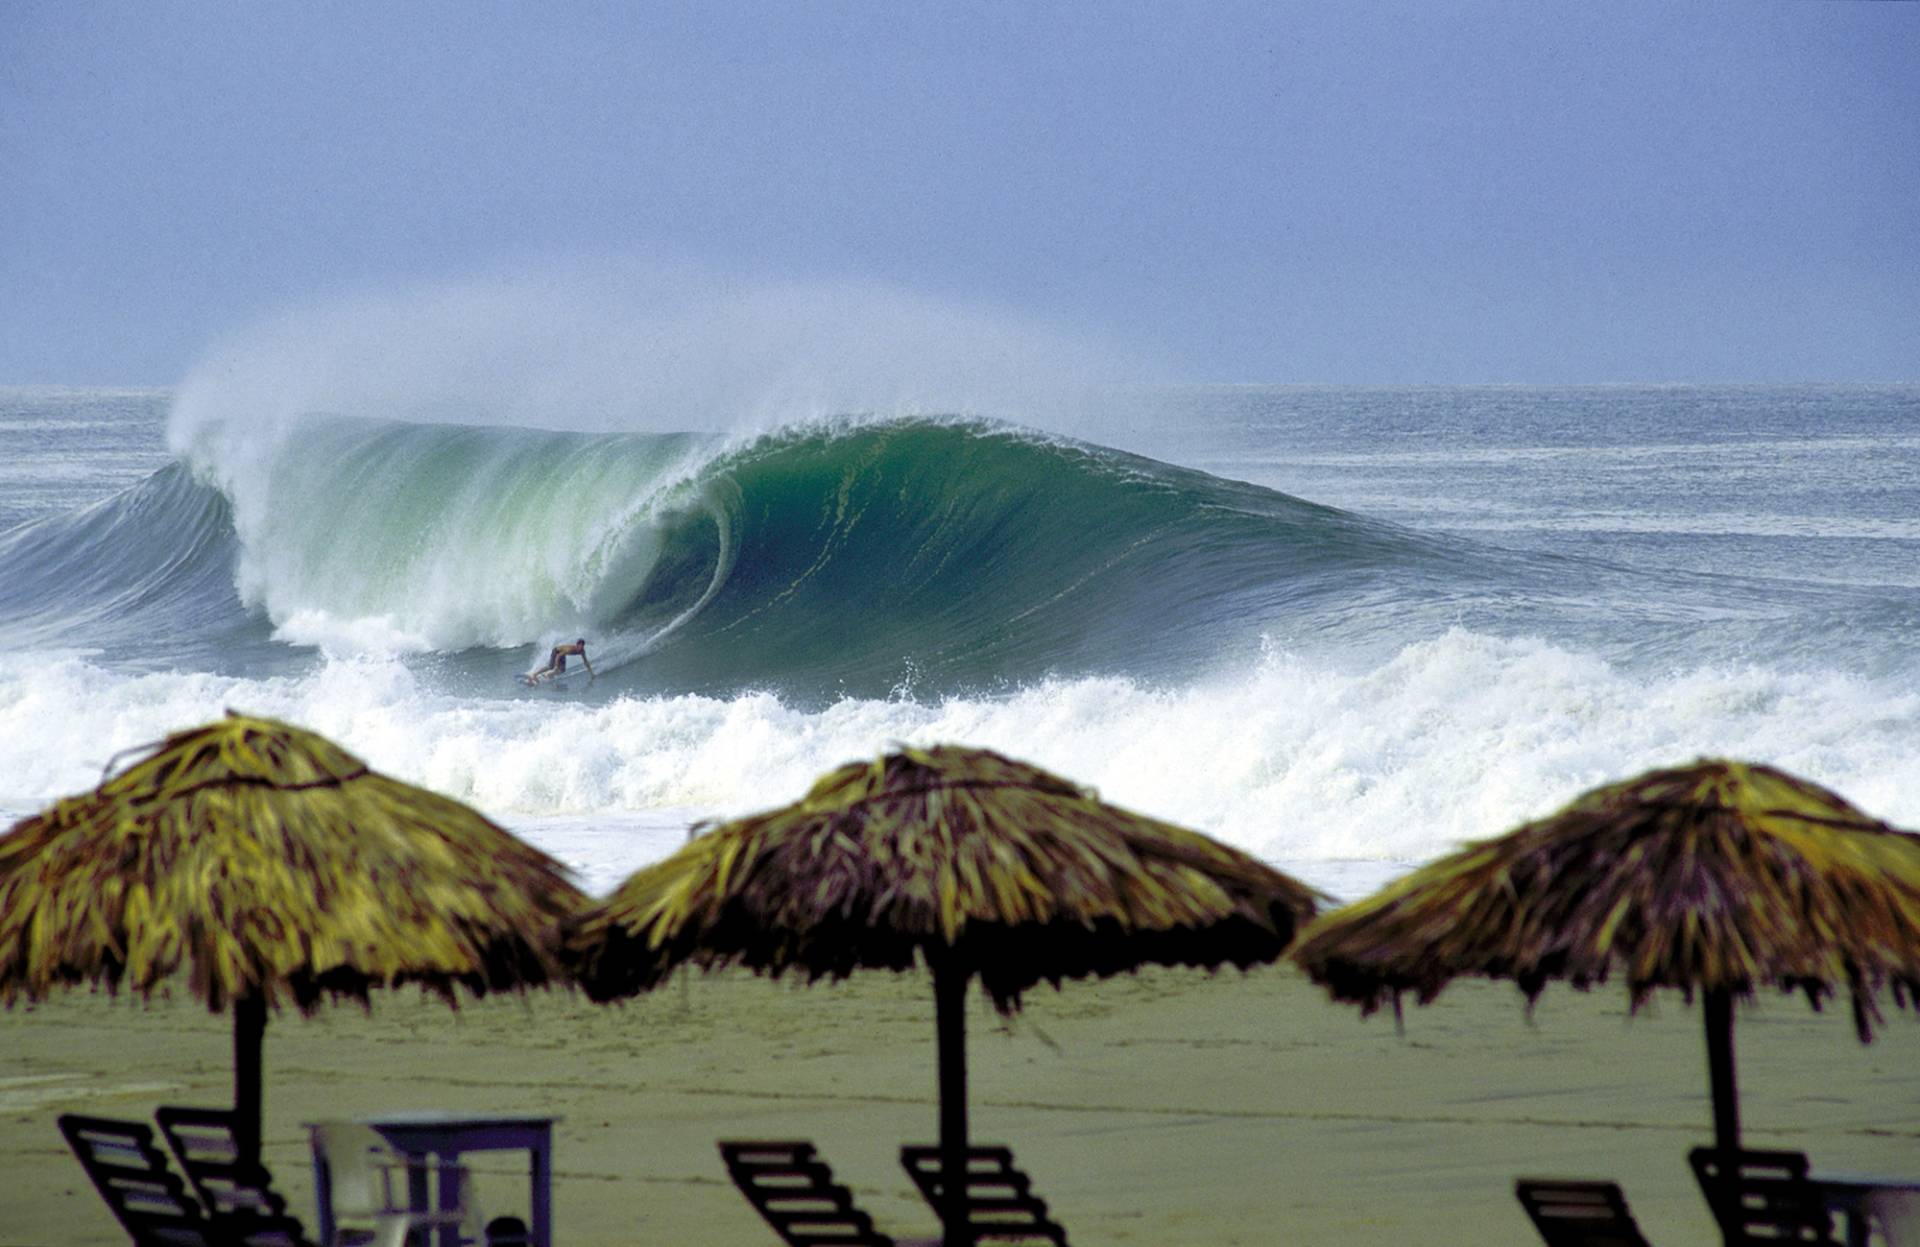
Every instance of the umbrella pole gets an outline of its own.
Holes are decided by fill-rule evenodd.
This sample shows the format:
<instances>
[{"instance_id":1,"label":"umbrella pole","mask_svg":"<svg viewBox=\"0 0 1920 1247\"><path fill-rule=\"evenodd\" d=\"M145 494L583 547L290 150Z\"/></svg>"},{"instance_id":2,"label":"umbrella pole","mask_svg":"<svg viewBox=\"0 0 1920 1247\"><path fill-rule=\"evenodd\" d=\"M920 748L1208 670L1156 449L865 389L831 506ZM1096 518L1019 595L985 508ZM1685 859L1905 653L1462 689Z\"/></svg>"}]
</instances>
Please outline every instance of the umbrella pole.
<instances>
[{"instance_id":1,"label":"umbrella pole","mask_svg":"<svg viewBox=\"0 0 1920 1247\"><path fill-rule=\"evenodd\" d=\"M967 1106L964 1001L969 974L940 959L933 959L940 1108L939 1131L943 1187L942 1196L943 1247L972 1247L968 1229L967 1194Z\"/></svg>"},{"instance_id":2,"label":"umbrella pole","mask_svg":"<svg viewBox=\"0 0 1920 1247\"><path fill-rule=\"evenodd\" d=\"M1729 1157L1739 1149L1739 1122L1733 1042L1733 1003L1731 993L1723 989L1710 989L1704 993L1704 1010L1716 1149Z\"/></svg>"},{"instance_id":3,"label":"umbrella pole","mask_svg":"<svg viewBox=\"0 0 1920 1247\"><path fill-rule=\"evenodd\" d=\"M249 993L234 1000L233 1066L234 1070L234 1134L241 1164L259 1164L263 1112L261 1071L263 1039L267 1019L265 998L257 994Z\"/></svg>"}]
</instances>

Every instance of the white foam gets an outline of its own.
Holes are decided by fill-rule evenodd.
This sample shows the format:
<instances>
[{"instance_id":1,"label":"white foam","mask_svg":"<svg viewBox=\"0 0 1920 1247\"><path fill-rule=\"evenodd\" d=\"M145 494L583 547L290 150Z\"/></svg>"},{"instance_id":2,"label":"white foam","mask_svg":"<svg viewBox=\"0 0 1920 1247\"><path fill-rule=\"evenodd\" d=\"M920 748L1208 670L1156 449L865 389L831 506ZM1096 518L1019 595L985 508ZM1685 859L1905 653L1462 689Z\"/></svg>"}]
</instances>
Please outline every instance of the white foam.
<instances>
[{"instance_id":1,"label":"white foam","mask_svg":"<svg viewBox=\"0 0 1920 1247\"><path fill-rule=\"evenodd\" d=\"M333 656L386 655L430 652L433 648L432 640L403 626L390 615L337 618L324 611L309 608L295 610L274 629L275 639L297 646L313 646Z\"/></svg>"},{"instance_id":2,"label":"white foam","mask_svg":"<svg viewBox=\"0 0 1920 1247\"><path fill-rule=\"evenodd\" d=\"M601 883L674 844L694 819L737 814L794 800L822 770L903 743L953 741L1001 749L1098 788L1107 799L1204 830L1278 862L1338 864L1363 874L1425 859L1553 809L1586 788L1652 767L1721 754L1776 764L1834 788L1869 812L1905 826L1920 823L1920 693L1854 675L1728 666L1639 675L1550 644L1456 632L1408 647L1378 667L1336 671L1281 652L1204 684L1166 691L1115 678L1047 682L1002 698L847 700L809 711L767 694L626 698L606 704L452 697L395 659L336 658L307 678L244 680L201 674L112 672L76 654L0 655L0 805L19 811L96 784L111 753L237 708L302 723L334 738L379 769L468 801L510 827L542 827L570 862Z\"/></svg>"}]
</instances>

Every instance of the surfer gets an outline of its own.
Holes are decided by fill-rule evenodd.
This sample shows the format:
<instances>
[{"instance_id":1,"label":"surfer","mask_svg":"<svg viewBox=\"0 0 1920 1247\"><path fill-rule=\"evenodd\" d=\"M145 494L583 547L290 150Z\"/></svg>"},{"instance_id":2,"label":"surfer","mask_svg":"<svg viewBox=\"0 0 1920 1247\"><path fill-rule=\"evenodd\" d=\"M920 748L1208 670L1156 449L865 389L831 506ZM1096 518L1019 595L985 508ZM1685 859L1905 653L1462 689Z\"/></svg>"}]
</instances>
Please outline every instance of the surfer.
<instances>
[{"instance_id":1,"label":"surfer","mask_svg":"<svg viewBox=\"0 0 1920 1247\"><path fill-rule=\"evenodd\" d=\"M545 679L556 678L566 671L566 661L569 656L578 656L592 680L597 677L585 652L586 642L584 638L578 638L575 642L556 645L551 649L547 666L522 677L526 685L533 686Z\"/></svg>"}]
</instances>

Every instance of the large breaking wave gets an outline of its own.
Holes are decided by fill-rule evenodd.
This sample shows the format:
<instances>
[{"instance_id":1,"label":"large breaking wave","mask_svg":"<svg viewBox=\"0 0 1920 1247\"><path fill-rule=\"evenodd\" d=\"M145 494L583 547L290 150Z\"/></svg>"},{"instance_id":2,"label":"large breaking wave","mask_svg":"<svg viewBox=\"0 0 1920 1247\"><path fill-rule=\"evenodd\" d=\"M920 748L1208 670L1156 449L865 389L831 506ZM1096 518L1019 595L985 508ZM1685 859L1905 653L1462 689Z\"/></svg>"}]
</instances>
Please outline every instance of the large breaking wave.
<instances>
[{"instance_id":1,"label":"large breaking wave","mask_svg":"<svg viewBox=\"0 0 1920 1247\"><path fill-rule=\"evenodd\" d=\"M456 672L502 674L557 637L588 634L608 690L772 687L801 694L883 691L906 679L939 689L1009 685L1060 672L1182 673L1235 645L1244 653L1275 620L1353 623L1370 602L1451 602L1467 569L1455 551L1401 529L1270 491L1100 447L980 420L913 418L805 423L738 441L686 434L601 434L313 416L235 454L215 441L105 504L17 529L0 544L0 625L13 635L167 654L176 646L223 648L257 662L264 639L340 653L436 653Z\"/></svg>"}]
</instances>

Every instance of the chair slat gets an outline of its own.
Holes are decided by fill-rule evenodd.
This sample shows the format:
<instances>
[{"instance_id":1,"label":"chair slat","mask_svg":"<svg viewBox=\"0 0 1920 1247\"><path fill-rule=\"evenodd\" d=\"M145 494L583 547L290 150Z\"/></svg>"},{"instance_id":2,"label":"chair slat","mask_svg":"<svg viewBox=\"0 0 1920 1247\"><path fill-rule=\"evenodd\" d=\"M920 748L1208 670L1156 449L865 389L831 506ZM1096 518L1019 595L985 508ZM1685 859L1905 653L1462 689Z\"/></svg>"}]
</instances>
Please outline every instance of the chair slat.
<instances>
[{"instance_id":1,"label":"chair slat","mask_svg":"<svg viewBox=\"0 0 1920 1247\"><path fill-rule=\"evenodd\" d=\"M143 1123L67 1113L57 1119L58 1127L98 1192L137 1247L220 1247L199 1207L153 1141L151 1129Z\"/></svg>"},{"instance_id":2,"label":"chair slat","mask_svg":"<svg viewBox=\"0 0 1920 1247\"><path fill-rule=\"evenodd\" d=\"M722 1141L717 1145L734 1184L789 1247L894 1247L894 1240L875 1229L870 1216L855 1206L849 1189L833 1179L831 1168L819 1159L812 1144L805 1141Z\"/></svg>"},{"instance_id":3,"label":"chair slat","mask_svg":"<svg viewBox=\"0 0 1920 1247\"><path fill-rule=\"evenodd\" d=\"M1515 1194L1548 1247L1650 1247L1630 1212L1622 1189L1614 1182L1564 1179L1516 1178Z\"/></svg>"},{"instance_id":4,"label":"chair slat","mask_svg":"<svg viewBox=\"0 0 1920 1247\"><path fill-rule=\"evenodd\" d=\"M231 1110L180 1106L161 1106L154 1113L162 1134L208 1214L216 1221L232 1216L277 1219L286 1219L286 1201L273 1189L270 1171L256 1162L243 1162Z\"/></svg>"},{"instance_id":5,"label":"chair slat","mask_svg":"<svg viewBox=\"0 0 1920 1247\"><path fill-rule=\"evenodd\" d=\"M984 1144L968 1148L965 1180L967 1191L967 1230L976 1240L987 1239L1010 1243L1045 1243L1068 1247L1065 1227L1050 1217L1047 1202L1032 1193L1030 1178L1016 1166L1009 1146ZM906 1145L901 1148L901 1161L928 1204L944 1217L945 1174L937 1145Z\"/></svg>"},{"instance_id":6,"label":"chair slat","mask_svg":"<svg viewBox=\"0 0 1920 1247\"><path fill-rule=\"evenodd\" d=\"M1730 1247L1776 1247L1783 1243L1837 1246L1842 1242L1818 1185L1809 1179L1809 1161L1803 1152L1744 1149L1729 1155L1713 1147L1699 1147L1689 1152L1689 1162Z\"/></svg>"}]
</instances>

